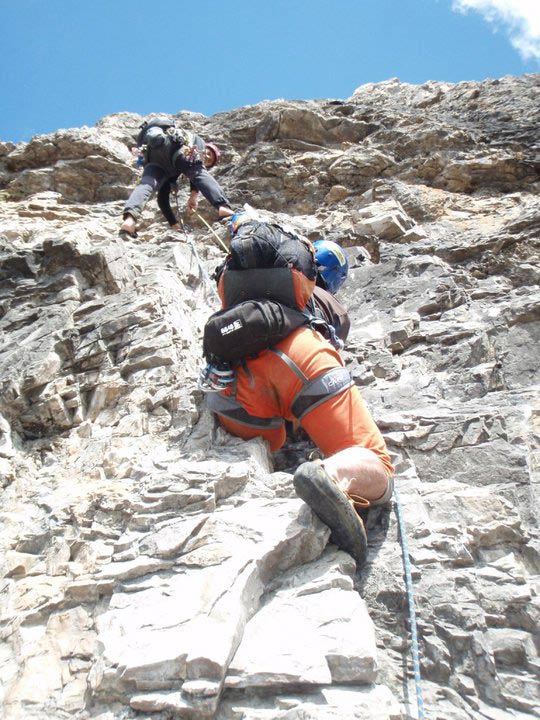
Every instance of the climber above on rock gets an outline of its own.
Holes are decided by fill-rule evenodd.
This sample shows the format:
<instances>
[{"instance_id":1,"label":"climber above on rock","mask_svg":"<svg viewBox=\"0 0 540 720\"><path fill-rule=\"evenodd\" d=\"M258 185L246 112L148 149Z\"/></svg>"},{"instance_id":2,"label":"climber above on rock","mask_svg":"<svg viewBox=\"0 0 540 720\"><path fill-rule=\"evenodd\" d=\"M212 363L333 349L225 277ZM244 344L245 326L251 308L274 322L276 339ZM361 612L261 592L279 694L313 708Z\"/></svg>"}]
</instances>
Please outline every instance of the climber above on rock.
<instances>
[{"instance_id":1,"label":"climber above on rock","mask_svg":"<svg viewBox=\"0 0 540 720\"><path fill-rule=\"evenodd\" d=\"M183 174L189 179L191 191L188 201L188 209L193 211L197 209L199 192L216 208L220 217L227 217L233 215L229 203L217 181L210 175L209 170L219 162L221 154L215 143L206 143L198 136L188 131L175 127L173 122L165 116L157 116L142 125L137 140L137 146L143 150L142 156L144 168L142 178L127 200L123 213L123 222L119 230L135 237L138 222L144 208L156 190L158 205L170 226L176 227L178 221L171 208L169 198L172 185Z\"/></svg>"},{"instance_id":2,"label":"climber above on rock","mask_svg":"<svg viewBox=\"0 0 540 720\"><path fill-rule=\"evenodd\" d=\"M209 363L202 376L202 388L209 391L209 406L225 429L244 440L262 436L268 443L271 451L277 451L286 440L286 420L299 424L325 456L325 460L302 463L294 475L295 491L331 529L334 542L352 555L360 566L366 558L367 542L364 525L354 508L385 504L391 499L393 469L384 440L337 350L346 338L350 325L344 308L333 296L347 278L348 264L345 254L336 243L322 240L314 244L281 228L235 214L232 220L232 238L229 255L219 276L218 287L225 309L210 318L205 328L204 351ZM257 345L254 340L266 334L266 339Z\"/></svg>"}]
</instances>

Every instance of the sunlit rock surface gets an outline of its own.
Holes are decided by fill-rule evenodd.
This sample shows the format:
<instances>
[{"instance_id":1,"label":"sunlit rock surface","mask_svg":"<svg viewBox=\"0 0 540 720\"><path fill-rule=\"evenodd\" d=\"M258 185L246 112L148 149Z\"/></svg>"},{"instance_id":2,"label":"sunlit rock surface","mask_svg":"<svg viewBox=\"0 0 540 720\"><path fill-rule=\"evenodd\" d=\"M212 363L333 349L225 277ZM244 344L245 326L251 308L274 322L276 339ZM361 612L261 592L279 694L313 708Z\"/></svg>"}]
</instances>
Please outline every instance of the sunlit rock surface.
<instances>
[{"instance_id":1,"label":"sunlit rock surface","mask_svg":"<svg viewBox=\"0 0 540 720\"><path fill-rule=\"evenodd\" d=\"M304 436L291 437L285 449L272 458L261 441L242 442L216 428L196 384L201 363L201 329L218 302L209 276L223 255L212 234L192 217L189 235L170 232L152 201L145 211L137 240L117 236L122 206L138 175L129 149L142 117L124 112L104 119L94 128L63 130L22 144L0 143L0 577L0 703L5 720L41 719L214 718L218 720L402 720L416 716L408 615L395 504L368 517L370 549L367 566L357 573L352 559L329 543L329 531L294 494L291 473L313 448ZM539 363L540 333L540 75L477 82L408 85L395 80L360 87L346 100L266 102L209 117L180 111L177 121L222 145L225 159L215 173L234 204L265 209L313 239L325 236L345 245L352 270L341 297L351 310L352 330L343 356L383 432L396 464L399 498L407 524L420 637L420 659L427 716L435 720L531 718L539 716L540 432ZM180 182L177 202L183 209L189 188ZM225 222L212 225L223 242L229 238ZM202 202L204 218L216 221L209 206Z\"/></svg>"}]
</instances>

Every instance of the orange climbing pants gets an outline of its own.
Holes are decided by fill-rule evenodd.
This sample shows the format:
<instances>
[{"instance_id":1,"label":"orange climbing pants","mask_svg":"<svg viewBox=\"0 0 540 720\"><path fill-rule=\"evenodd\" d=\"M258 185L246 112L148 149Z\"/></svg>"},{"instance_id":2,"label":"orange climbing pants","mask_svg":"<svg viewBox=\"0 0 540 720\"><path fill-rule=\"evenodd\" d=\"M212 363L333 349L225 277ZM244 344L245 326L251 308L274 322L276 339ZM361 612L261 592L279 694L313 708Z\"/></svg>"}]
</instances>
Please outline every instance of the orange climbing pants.
<instances>
[{"instance_id":1,"label":"orange climbing pants","mask_svg":"<svg viewBox=\"0 0 540 720\"><path fill-rule=\"evenodd\" d=\"M286 435L285 420L297 421L327 458L341 450L357 445L370 449L379 457L390 476L394 472L384 440L358 390L354 385L337 351L317 332L309 328L301 327L271 349L264 351L237 369L235 390L209 396L209 406L217 415L222 426L233 434L244 439L263 437L269 442L271 451L276 451L283 445Z\"/></svg>"}]
</instances>

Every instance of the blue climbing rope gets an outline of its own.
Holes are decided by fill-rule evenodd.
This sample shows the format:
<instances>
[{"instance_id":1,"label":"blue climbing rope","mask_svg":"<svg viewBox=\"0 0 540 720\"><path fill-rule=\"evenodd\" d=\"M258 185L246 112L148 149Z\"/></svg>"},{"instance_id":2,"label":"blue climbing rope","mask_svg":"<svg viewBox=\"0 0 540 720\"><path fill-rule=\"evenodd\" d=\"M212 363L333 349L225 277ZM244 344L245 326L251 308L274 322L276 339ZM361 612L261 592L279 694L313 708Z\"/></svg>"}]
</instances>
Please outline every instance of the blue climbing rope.
<instances>
[{"instance_id":1,"label":"blue climbing rope","mask_svg":"<svg viewBox=\"0 0 540 720\"><path fill-rule=\"evenodd\" d=\"M401 541L403 563L408 604L411 639L411 644L414 678L418 712L418 720L425 720L424 706L421 683L421 673L420 668L418 636L410 560L407 534L399 492L396 486L394 488L394 496L396 503L396 511Z\"/></svg>"}]
</instances>

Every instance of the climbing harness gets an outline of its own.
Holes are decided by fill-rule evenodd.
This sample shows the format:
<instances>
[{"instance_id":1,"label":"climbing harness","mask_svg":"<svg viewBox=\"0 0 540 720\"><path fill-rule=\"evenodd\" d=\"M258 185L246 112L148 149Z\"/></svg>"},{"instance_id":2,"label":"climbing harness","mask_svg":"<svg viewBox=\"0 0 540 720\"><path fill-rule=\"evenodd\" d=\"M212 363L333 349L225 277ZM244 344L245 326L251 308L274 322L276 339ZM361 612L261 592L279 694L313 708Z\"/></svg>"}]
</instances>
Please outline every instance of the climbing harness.
<instances>
[{"instance_id":1,"label":"climbing harness","mask_svg":"<svg viewBox=\"0 0 540 720\"><path fill-rule=\"evenodd\" d=\"M195 135L191 132L181 128L171 127L165 132L168 136L178 148L172 157L173 165L179 156L182 156L187 162L192 163L202 161L201 152L195 141Z\"/></svg>"},{"instance_id":2,"label":"climbing harness","mask_svg":"<svg viewBox=\"0 0 540 720\"><path fill-rule=\"evenodd\" d=\"M227 253L230 252L228 248L209 224L197 211L194 211L196 216L200 219L216 238L220 247Z\"/></svg>"},{"instance_id":3,"label":"climbing harness","mask_svg":"<svg viewBox=\"0 0 540 720\"><path fill-rule=\"evenodd\" d=\"M396 512L397 516L402 549L402 554L409 613L409 617L411 637L411 644L414 678L418 713L418 720L425 720L423 697L421 685L421 676L419 654L418 633L417 628L411 568L407 534L399 492L396 485L394 488L394 496L396 503Z\"/></svg>"}]
</instances>

